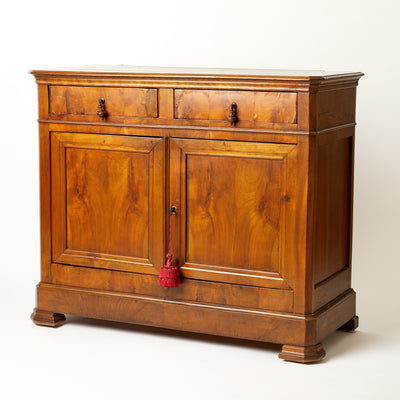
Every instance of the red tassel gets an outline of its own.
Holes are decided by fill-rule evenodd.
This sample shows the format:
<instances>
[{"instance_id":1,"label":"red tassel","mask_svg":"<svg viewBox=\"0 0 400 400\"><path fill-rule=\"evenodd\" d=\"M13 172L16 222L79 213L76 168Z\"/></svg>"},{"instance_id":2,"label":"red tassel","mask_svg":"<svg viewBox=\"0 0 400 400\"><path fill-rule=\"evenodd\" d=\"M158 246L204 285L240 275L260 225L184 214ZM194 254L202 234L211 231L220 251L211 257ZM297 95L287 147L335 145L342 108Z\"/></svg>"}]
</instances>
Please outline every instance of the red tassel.
<instances>
[{"instance_id":1,"label":"red tassel","mask_svg":"<svg viewBox=\"0 0 400 400\"><path fill-rule=\"evenodd\" d=\"M181 282L179 268L172 265L172 260L173 256L171 252L171 220L172 214L170 211L169 226L169 251L167 255L166 254L167 261L166 265L161 268L159 272L158 283L160 286L167 287L175 287L179 286Z\"/></svg>"},{"instance_id":2,"label":"red tassel","mask_svg":"<svg viewBox=\"0 0 400 400\"><path fill-rule=\"evenodd\" d=\"M165 287L176 287L180 285L181 281L180 282L180 277L179 268L172 265L172 257L173 257L171 253L166 254L167 262L162 268L161 268L159 273L158 284Z\"/></svg>"}]
</instances>

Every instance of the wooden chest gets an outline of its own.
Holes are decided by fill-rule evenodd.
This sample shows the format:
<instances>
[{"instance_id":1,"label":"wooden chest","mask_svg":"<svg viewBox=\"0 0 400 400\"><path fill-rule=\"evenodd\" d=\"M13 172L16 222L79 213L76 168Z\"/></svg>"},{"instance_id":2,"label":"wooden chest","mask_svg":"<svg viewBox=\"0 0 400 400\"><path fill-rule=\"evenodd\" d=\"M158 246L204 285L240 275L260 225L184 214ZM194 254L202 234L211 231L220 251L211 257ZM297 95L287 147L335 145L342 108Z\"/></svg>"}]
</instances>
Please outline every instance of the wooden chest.
<instances>
[{"instance_id":1,"label":"wooden chest","mask_svg":"<svg viewBox=\"0 0 400 400\"><path fill-rule=\"evenodd\" d=\"M319 360L326 354L320 342L337 328L356 329L355 296L350 283L351 267L352 208L356 87L362 73L330 73L318 71L229 70L90 66L81 68L33 71L39 90L40 175L41 189L41 281L37 288L37 306L31 318L38 325L58 326L67 314L283 344L281 359L310 363ZM161 287L156 280L164 262L170 238L174 265L180 267L181 285L173 288ZM175 206L176 214L169 218L168 210Z\"/></svg>"}]
</instances>

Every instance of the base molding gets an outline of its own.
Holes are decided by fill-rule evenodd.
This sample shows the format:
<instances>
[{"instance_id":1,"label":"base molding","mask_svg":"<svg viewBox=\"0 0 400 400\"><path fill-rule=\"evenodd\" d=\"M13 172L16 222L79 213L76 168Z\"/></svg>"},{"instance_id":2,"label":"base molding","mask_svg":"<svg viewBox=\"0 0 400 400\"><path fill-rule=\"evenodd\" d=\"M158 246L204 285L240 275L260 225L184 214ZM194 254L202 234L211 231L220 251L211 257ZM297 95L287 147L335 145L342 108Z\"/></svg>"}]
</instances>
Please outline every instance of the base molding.
<instances>
[{"instance_id":1,"label":"base molding","mask_svg":"<svg viewBox=\"0 0 400 400\"><path fill-rule=\"evenodd\" d=\"M345 331L349 332L354 331L358 328L359 324L359 317L356 315L355 315L347 322L339 328L338 329L338 330Z\"/></svg>"},{"instance_id":2,"label":"base molding","mask_svg":"<svg viewBox=\"0 0 400 400\"><path fill-rule=\"evenodd\" d=\"M40 310L38 308L34 308L32 315L31 313L31 318L33 322L37 325L53 327L56 327L61 325L65 322L66 318L64 314L61 314L48 311Z\"/></svg>"},{"instance_id":3,"label":"base molding","mask_svg":"<svg viewBox=\"0 0 400 400\"><path fill-rule=\"evenodd\" d=\"M250 309L205 303L173 300L164 298L117 292L41 283L37 288L37 308L32 316L33 321L38 325L59 326L65 319L64 313L84 317L185 331L264 342L284 344L280 357L286 360L301 362L313 362L321 360L325 353L321 345L322 340L352 319L355 314L355 292L350 289L313 314L298 314Z\"/></svg>"},{"instance_id":4,"label":"base molding","mask_svg":"<svg viewBox=\"0 0 400 400\"><path fill-rule=\"evenodd\" d=\"M283 360L301 363L310 363L317 362L321 360L325 357L325 351L321 343L311 346L300 346L284 345L280 354L279 353L279 358L283 359Z\"/></svg>"}]
</instances>

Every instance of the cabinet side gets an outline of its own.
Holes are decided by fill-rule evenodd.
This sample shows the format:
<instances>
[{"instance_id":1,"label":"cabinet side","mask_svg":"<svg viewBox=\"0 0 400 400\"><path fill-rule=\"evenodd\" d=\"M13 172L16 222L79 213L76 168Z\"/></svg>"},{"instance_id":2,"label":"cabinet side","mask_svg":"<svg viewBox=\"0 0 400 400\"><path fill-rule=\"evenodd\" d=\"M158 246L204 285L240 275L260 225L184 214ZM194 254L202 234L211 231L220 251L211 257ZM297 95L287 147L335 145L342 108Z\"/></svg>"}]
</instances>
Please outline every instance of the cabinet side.
<instances>
[{"instance_id":1,"label":"cabinet side","mask_svg":"<svg viewBox=\"0 0 400 400\"><path fill-rule=\"evenodd\" d=\"M316 311L343 293L351 287L351 248L354 156L355 110L356 86L320 91L317 95L316 125L318 129L316 133L315 144L314 204L313 208L312 253L311 259L313 275L313 290L312 311Z\"/></svg>"},{"instance_id":2,"label":"cabinet side","mask_svg":"<svg viewBox=\"0 0 400 400\"><path fill-rule=\"evenodd\" d=\"M40 221L41 243L41 281L49 283L51 282L51 271L50 267L51 261L51 215L50 210L51 198L50 175L50 137L47 123L39 122L39 141L40 163ZM38 83L39 121L48 119L48 85Z\"/></svg>"}]
</instances>

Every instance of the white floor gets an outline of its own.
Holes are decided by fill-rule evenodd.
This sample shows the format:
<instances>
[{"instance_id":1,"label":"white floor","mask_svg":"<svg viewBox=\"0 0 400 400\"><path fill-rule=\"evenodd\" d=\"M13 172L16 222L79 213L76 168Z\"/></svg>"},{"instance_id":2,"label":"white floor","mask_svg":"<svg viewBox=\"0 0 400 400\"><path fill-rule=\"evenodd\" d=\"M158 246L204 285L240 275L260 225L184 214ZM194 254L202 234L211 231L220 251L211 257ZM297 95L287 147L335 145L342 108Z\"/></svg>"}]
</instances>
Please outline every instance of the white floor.
<instances>
[{"instance_id":1,"label":"white floor","mask_svg":"<svg viewBox=\"0 0 400 400\"><path fill-rule=\"evenodd\" d=\"M372 399L400 399L400 370L398 362L400 356L398 315L394 304L386 308L387 315L378 312L379 304L385 303L384 297L373 309L371 292L359 296L358 305L361 327L354 333L337 332L323 342L328 355L321 364L303 365L278 360L279 346L266 345L191 334L178 333L150 328L71 317L66 324L58 328L37 327L28 318L34 305L34 284L28 280L13 282L6 279L1 286L0 395L1 399L151 399L242 399Z\"/></svg>"}]
</instances>

